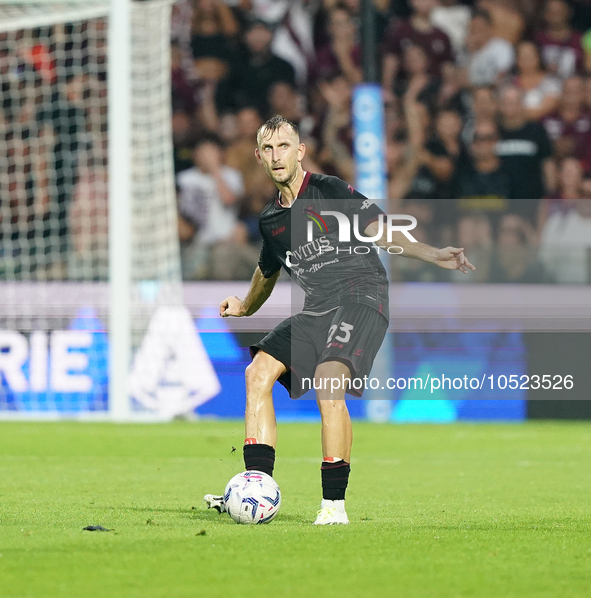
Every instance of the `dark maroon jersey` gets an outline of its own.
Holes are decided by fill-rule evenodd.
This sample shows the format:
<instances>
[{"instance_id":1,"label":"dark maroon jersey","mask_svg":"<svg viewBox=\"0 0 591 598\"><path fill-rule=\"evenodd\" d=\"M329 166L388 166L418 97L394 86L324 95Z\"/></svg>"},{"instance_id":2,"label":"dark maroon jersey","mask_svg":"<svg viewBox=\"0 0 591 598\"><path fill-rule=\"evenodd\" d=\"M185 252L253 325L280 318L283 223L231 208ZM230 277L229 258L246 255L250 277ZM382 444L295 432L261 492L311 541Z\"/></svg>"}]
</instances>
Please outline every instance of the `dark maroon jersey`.
<instances>
[{"instance_id":1,"label":"dark maroon jersey","mask_svg":"<svg viewBox=\"0 0 591 598\"><path fill-rule=\"evenodd\" d=\"M564 79L576 73L584 72L584 53L581 41L582 35L574 30L566 40L556 40L552 38L544 31L539 31L534 35L534 40L541 49L543 59L549 70Z\"/></svg>"},{"instance_id":2,"label":"dark maroon jersey","mask_svg":"<svg viewBox=\"0 0 591 598\"><path fill-rule=\"evenodd\" d=\"M295 201L287 208L281 205L278 198L268 204L261 213L259 226L263 241L259 262L259 268L267 279L283 267L305 293L304 312L320 314L349 303L365 304L388 317L388 280L377 249L371 242L357 241L353 228L356 219L357 229L362 236L369 224L382 218L384 213L373 201L368 199L339 178L332 176L306 173L303 184ZM344 225L339 225L339 218L321 213L327 211L337 212L347 218L349 240L343 239Z\"/></svg>"},{"instance_id":3,"label":"dark maroon jersey","mask_svg":"<svg viewBox=\"0 0 591 598\"><path fill-rule=\"evenodd\" d=\"M397 19L390 25L386 31L382 48L383 54L394 54L401 57L406 47L412 45L420 46L425 52L429 60L431 67L431 73L436 76L440 75L442 64L449 61L453 61L453 56L451 44L448 36L441 30L435 27L429 32L420 32L413 27L410 20L404 19Z\"/></svg>"},{"instance_id":4,"label":"dark maroon jersey","mask_svg":"<svg viewBox=\"0 0 591 598\"><path fill-rule=\"evenodd\" d=\"M320 47L316 52L315 60L309 65L309 78L310 82L314 83L319 80L324 80L340 72L340 64L338 58L334 53L330 43ZM357 44L351 51L350 57L353 63L356 67L361 68L361 48Z\"/></svg>"},{"instance_id":5,"label":"dark maroon jersey","mask_svg":"<svg viewBox=\"0 0 591 598\"><path fill-rule=\"evenodd\" d=\"M557 111L545 117L542 122L550 138L554 141L560 138L566 137L572 139L572 150L575 157L581 159L588 153L587 146L591 129L591 113L584 111L573 122L568 122L563 119L559 111Z\"/></svg>"}]
</instances>

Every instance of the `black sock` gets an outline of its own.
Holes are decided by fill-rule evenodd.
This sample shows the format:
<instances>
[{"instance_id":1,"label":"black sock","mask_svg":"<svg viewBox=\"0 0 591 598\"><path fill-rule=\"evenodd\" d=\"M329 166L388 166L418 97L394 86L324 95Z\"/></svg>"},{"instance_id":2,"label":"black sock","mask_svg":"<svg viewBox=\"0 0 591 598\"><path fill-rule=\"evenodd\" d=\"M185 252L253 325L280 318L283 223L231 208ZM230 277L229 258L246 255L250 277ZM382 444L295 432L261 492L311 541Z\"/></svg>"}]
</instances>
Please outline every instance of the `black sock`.
<instances>
[{"instance_id":1,"label":"black sock","mask_svg":"<svg viewBox=\"0 0 591 598\"><path fill-rule=\"evenodd\" d=\"M322 487L323 493L323 499L332 500L344 500L350 472L350 464L344 461L339 461L335 463L323 461L321 468Z\"/></svg>"},{"instance_id":2,"label":"black sock","mask_svg":"<svg viewBox=\"0 0 591 598\"><path fill-rule=\"evenodd\" d=\"M246 470L257 470L272 476L275 462L275 449L269 445L263 444L246 444L243 449L244 461Z\"/></svg>"}]
</instances>

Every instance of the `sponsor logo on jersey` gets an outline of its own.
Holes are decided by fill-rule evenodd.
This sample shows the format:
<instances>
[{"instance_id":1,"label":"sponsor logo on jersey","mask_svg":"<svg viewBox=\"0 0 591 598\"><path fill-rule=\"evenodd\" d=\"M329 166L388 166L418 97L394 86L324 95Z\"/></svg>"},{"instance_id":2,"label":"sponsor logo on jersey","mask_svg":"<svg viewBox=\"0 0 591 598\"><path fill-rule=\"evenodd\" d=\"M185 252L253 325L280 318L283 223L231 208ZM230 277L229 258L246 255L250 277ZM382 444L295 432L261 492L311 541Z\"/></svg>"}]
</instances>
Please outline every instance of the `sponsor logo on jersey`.
<instances>
[{"instance_id":1,"label":"sponsor logo on jersey","mask_svg":"<svg viewBox=\"0 0 591 598\"><path fill-rule=\"evenodd\" d=\"M295 251L286 251L286 265L291 268L298 267L301 261L311 261L326 253L334 251L334 247L332 247L329 240L326 236L322 236L307 243L299 246Z\"/></svg>"}]
</instances>

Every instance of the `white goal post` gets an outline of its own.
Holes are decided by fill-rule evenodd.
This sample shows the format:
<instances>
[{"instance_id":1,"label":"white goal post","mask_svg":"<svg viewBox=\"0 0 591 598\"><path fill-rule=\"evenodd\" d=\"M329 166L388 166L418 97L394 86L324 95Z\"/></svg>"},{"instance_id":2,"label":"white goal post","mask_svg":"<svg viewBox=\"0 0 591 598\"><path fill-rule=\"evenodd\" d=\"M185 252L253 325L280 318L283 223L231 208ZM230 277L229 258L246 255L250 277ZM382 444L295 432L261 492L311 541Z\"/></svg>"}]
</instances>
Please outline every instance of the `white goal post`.
<instances>
[{"instance_id":1,"label":"white goal post","mask_svg":"<svg viewBox=\"0 0 591 598\"><path fill-rule=\"evenodd\" d=\"M187 310L183 307L172 151L170 88L170 19L172 0L38 0L26 2L0 0L0 241L2 249L0 273L0 418L100 418L127 421L168 418L188 411L220 390L207 359L201 359L203 349Z\"/></svg>"}]
</instances>

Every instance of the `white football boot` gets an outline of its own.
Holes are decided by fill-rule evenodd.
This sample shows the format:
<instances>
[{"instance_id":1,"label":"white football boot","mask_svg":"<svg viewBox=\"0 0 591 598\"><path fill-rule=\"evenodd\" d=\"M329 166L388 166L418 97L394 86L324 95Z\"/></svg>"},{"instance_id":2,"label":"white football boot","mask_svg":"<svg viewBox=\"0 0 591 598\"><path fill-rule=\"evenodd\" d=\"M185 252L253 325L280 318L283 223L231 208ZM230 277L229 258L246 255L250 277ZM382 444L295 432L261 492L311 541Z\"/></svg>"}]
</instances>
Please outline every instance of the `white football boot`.
<instances>
[{"instance_id":1,"label":"white football boot","mask_svg":"<svg viewBox=\"0 0 591 598\"><path fill-rule=\"evenodd\" d=\"M207 505L208 509L215 508L220 513L226 512L226 508L224 502L224 497L210 494L205 495L203 500Z\"/></svg>"},{"instance_id":2,"label":"white football boot","mask_svg":"<svg viewBox=\"0 0 591 598\"><path fill-rule=\"evenodd\" d=\"M330 500L322 499L320 510L317 513L317 517L313 525L320 525L349 524L349 521L345 509L345 500Z\"/></svg>"}]
</instances>

